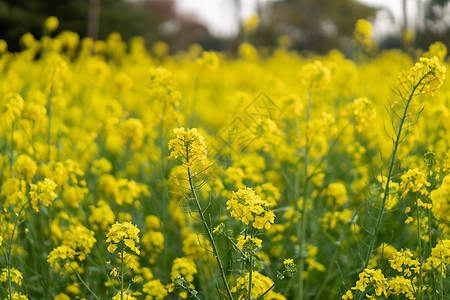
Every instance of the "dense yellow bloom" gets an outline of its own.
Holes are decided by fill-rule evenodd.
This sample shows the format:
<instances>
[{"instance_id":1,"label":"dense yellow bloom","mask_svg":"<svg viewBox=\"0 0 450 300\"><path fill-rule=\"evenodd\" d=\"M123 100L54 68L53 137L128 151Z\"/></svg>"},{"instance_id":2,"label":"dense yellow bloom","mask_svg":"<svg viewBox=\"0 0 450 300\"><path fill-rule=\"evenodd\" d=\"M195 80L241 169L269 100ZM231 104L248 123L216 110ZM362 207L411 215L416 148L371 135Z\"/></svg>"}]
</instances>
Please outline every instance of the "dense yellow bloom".
<instances>
[{"instance_id":1,"label":"dense yellow bloom","mask_svg":"<svg viewBox=\"0 0 450 300\"><path fill-rule=\"evenodd\" d=\"M163 300L167 296L168 292L164 285L157 279L155 279L145 283L142 290L146 295L144 300Z\"/></svg>"},{"instance_id":2,"label":"dense yellow bloom","mask_svg":"<svg viewBox=\"0 0 450 300\"><path fill-rule=\"evenodd\" d=\"M11 281L19 285L22 285L22 281L23 277L22 273L18 270L12 267L11 266L10 271ZM1 273L0 276L0 282L7 282L8 278L8 268L3 268Z\"/></svg>"},{"instance_id":3,"label":"dense yellow bloom","mask_svg":"<svg viewBox=\"0 0 450 300\"><path fill-rule=\"evenodd\" d=\"M146 251L149 262L154 263L158 260L157 259L164 249L164 236L162 232L149 230L151 231L149 231L144 233L142 237L142 243Z\"/></svg>"},{"instance_id":4,"label":"dense yellow bloom","mask_svg":"<svg viewBox=\"0 0 450 300\"><path fill-rule=\"evenodd\" d=\"M21 116L24 105L24 101L21 95L14 93L9 93L3 97L1 106L0 107L0 115L2 118L2 125L6 125L7 127L11 127L12 122L17 120Z\"/></svg>"},{"instance_id":5,"label":"dense yellow bloom","mask_svg":"<svg viewBox=\"0 0 450 300\"><path fill-rule=\"evenodd\" d=\"M123 292L123 295L122 296L120 291L111 299L114 300L137 300L137 298L133 296L130 292L126 291Z\"/></svg>"},{"instance_id":6,"label":"dense yellow bloom","mask_svg":"<svg viewBox=\"0 0 450 300\"><path fill-rule=\"evenodd\" d=\"M62 245L52 250L47 257L47 261L50 265L52 267L58 272L61 268L61 264L63 264L65 270L66 269L70 269L69 264L71 263L66 260L70 259L74 259L75 255L77 254L75 250L66 245Z\"/></svg>"},{"instance_id":7,"label":"dense yellow bloom","mask_svg":"<svg viewBox=\"0 0 450 300\"><path fill-rule=\"evenodd\" d=\"M190 282L194 281L194 275L197 274L197 268L194 261L190 259L185 257L180 257L182 258L176 258L173 262L172 268L170 274L172 279L173 279L178 276L184 277L184 278Z\"/></svg>"},{"instance_id":8,"label":"dense yellow bloom","mask_svg":"<svg viewBox=\"0 0 450 300\"><path fill-rule=\"evenodd\" d=\"M254 33L258 28L260 22L258 15L255 14L249 17L244 23L243 25L245 32L250 33Z\"/></svg>"},{"instance_id":9,"label":"dense yellow bloom","mask_svg":"<svg viewBox=\"0 0 450 300\"><path fill-rule=\"evenodd\" d=\"M342 207L347 201L347 191L345 185L341 183L332 183L328 185L328 187L324 189L323 194L323 195L326 199L327 204L331 207L338 208L338 207Z\"/></svg>"},{"instance_id":10,"label":"dense yellow bloom","mask_svg":"<svg viewBox=\"0 0 450 300\"><path fill-rule=\"evenodd\" d=\"M446 175L444 178L441 186L430 193L430 197L432 201L432 211L434 215L439 219L445 221L450 220L450 204L449 200L450 194L450 175Z\"/></svg>"},{"instance_id":11,"label":"dense yellow bloom","mask_svg":"<svg viewBox=\"0 0 450 300\"><path fill-rule=\"evenodd\" d=\"M40 201L43 204L48 207L53 201L58 196L55 191L57 187L57 184L49 178L45 178L43 181L39 181L36 186L35 184L30 184L30 191L31 203L35 211L39 213L39 209L38 205Z\"/></svg>"},{"instance_id":12,"label":"dense yellow bloom","mask_svg":"<svg viewBox=\"0 0 450 300\"><path fill-rule=\"evenodd\" d=\"M441 274L445 279L447 273L446 271L448 266L450 265L450 240L446 239L447 240L442 240L433 248L431 252L431 256L427 258L427 260L424 266L425 269L429 269L433 268Z\"/></svg>"},{"instance_id":13,"label":"dense yellow bloom","mask_svg":"<svg viewBox=\"0 0 450 300\"><path fill-rule=\"evenodd\" d=\"M120 124L120 129L121 135L124 141L125 144L127 140L130 140L130 148L135 150L140 148L142 146L144 134L143 125L141 121L141 120L135 118L131 118L129 119L128 119L124 122Z\"/></svg>"},{"instance_id":14,"label":"dense yellow bloom","mask_svg":"<svg viewBox=\"0 0 450 300\"><path fill-rule=\"evenodd\" d=\"M426 174L422 172L417 169L408 170L408 172L402 175L401 178L400 189L402 192L401 198L405 198L409 191L415 192L419 192L423 195L428 195L427 187L431 185L427 180Z\"/></svg>"},{"instance_id":15,"label":"dense yellow bloom","mask_svg":"<svg viewBox=\"0 0 450 300\"><path fill-rule=\"evenodd\" d=\"M80 260L84 260L84 256L89 254L92 248L96 241L94 236L94 232L81 225L71 225L68 230L63 233L63 239L62 243L72 248L73 249L77 249L81 250L78 257Z\"/></svg>"},{"instance_id":16,"label":"dense yellow bloom","mask_svg":"<svg viewBox=\"0 0 450 300\"><path fill-rule=\"evenodd\" d=\"M31 180L35 174L37 170L37 166L35 162L32 158L25 154L21 154L17 159L13 166L13 171L17 173L20 179L24 179L31 184Z\"/></svg>"},{"instance_id":17,"label":"dense yellow bloom","mask_svg":"<svg viewBox=\"0 0 450 300\"><path fill-rule=\"evenodd\" d=\"M412 254L409 250L405 250L401 249L401 251L395 251L394 256L390 259L389 260L391 267L399 272L403 272L405 276L409 277L413 275L413 273L418 273L420 269L420 264L418 260L417 259L413 259L413 255Z\"/></svg>"},{"instance_id":18,"label":"dense yellow bloom","mask_svg":"<svg viewBox=\"0 0 450 300\"><path fill-rule=\"evenodd\" d=\"M105 158L100 158L96 160L92 163L92 165L90 171L95 174L100 175L110 172L112 168L112 164Z\"/></svg>"},{"instance_id":19,"label":"dense yellow bloom","mask_svg":"<svg viewBox=\"0 0 450 300\"><path fill-rule=\"evenodd\" d=\"M432 95L434 91L442 85L445 77L446 68L440 64L439 59L435 56L431 58L422 57L409 71L401 73L397 80L398 92L402 97L407 98L412 93L413 95L428 94Z\"/></svg>"},{"instance_id":20,"label":"dense yellow bloom","mask_svg":"<svg viewBox=\"0 0 450 300\"><path fill-rule=\"evenodd\" d=\"M325 88L328 84L331 78L330 72L329 68L325 67L321 61L316 60L306 64L302 67L301 72L301 79L305 84L309 88L313 91L317 91Z\"/></svg>"},{"instance_id":21,"label":"dense yellow bloom","mask_svg":"<svg viewBox=\"0 0 450 300\"><path fill-rule=\"evenodd\" d=\"M269 278L255 271L252 274L252 286L253 284L251 295L251 299L256 298L265 292L273 285L273 281ZM238 293L238 297L237 299L241 300L245 299L246 295L248 294L249 278L249 273L245 273L247 274L236 279L236 285L230 291L234 293ZM263 297L266 299L286 299L285 297L271 290Z\"/></svg>"},{"instance_id":22,"label":"dense yellow bloom","mask_svg":"<svg viewBox=\"0 0 450 300\"><path fill-rule=\"evenodd\" d=\"M369 284L372 284L375 290L375 294L378 296L384 295L387 296L388 283L381 270L379 269L373 270L375 269L366 269L359 274L359 279L356 283L355 287L352 287L353 290L359 290L364 292Z\"/></svg>"},{"instance_id":23,"label":"dense yellow bloom","mask_svg":"<svg viewBox=\"0 0 450 300\"><path fill-rule=\"evenodd\" d=\"M192 167L196 164L206 159L207 153L206 144L204 138L198 132L196 128L190 129L178 128L173 130L177 137L169 141L169 147L172 151L168 159L180 159L183 163L186 168Z\"/></svg>"},{"instance_id":24,"label":"dense yellow bloom","mask_svg":"<svg viewBox=\"0 0 450 300\"><path fill-rule=\"evenodd\" d=\"M408 299L412 300L416 299L414 295L414 288L412 285L411 280L401 276L396 276L396 277L389 280L389 289L388 293L396 295L399 295L404 294Z\"/></svg>"},{"instance_id":25,"label":"dense yellow bloom","mask_svg":"<svg viewBox=\"0 0 450 300\"><path fill-rule=\"evenodd\" d=\"M365 46L370 46L372 42L372 32L373 28L372 24L368 21L364 19L359 19L356 24L354 32L354 39Z\"/></svg>"},{"instance_id":26,"label":"dense yellow bloom","mask_svg":"<svg viewBox=\"0 0 450 300\"><path fill-rule=\"evenodd\" d=\"M59 21L57 17L51 16L45 20L45 26L49 32L53 32L57 29L59 25Z\"/></svg>"},{"instance_id":27,"label":"dense yellow bloom","mask_svg":"<svg viewBox=\"0 0 450 300\"><path fill-rule=\"evenodd\" d=\"M252 224L253 227L257 229L263 229L261 228L269 229L274 222L275 216L274 212L270 208L271 204L263 200L250 188L245 188L232 193L234 194L231 199L227 201L227 209L230 210L230 215L237 220L242 222L246 225Z\"/></svg>"},{"instance_id":28,"label":"dense yellow bloom","mask_svg":"<svg viewBox=\"0 0 450 300\"><path fill-rule=\"evenodd\" d=\"M23 293L18 292L14 292L12 295L12 300L28 300L29 298L25 295L21 294Z\"/></svg>"},{"instance_id":29,"label":"dense yellow bloom","mask_svg":"<svg viewBox=\"0 0 450 300\"><path fill-rule=\"evenodd\" d=\"M351 220L352 216L352 212L348 209L344 209L343 211L326 211L321 221L322 223L322 227L325 231L329 230L333 230L337 227L338 229L342 227L339 227L346 224Z\"/></svg>"},{"instance_id":30,"label":"dense yellow bloom","mask_svg":"<svg viewBox=\"0 0 450 300\"><path fill-rule=\"evenodd\" d=\"M89 222L92 223L98 224L101 229L106 230L110 225L114 223L115 219L115 216L111 208L108 204L108 203L102 200L100 200L97 207L91 205L90 208L92 212L88 219Z\"/></svg>"},{"instance_id":31,"label":"dense yellow bloom","mask_svg":"<svg viewBox=\"0 0 450 300\"><path fill-rule=\"evenodd\" d=\"M125 246L130 250L138 255L141 253L136 245L139 241L139 237L138 235L140 231L136 226L129 222L125 222L121 223L115 222L117 223L113 224L106 236L106 242L109 243L108 250L109 252L114 253L118 247L118 245Z\"/></svg>"},{"instance_id":32,"label":"dense yellow bloom","mask_svg":"<svg viewBox=\"0 0 450 300\"><path fill-rule=\"evenodd\" d=\"M353 103L349 105L351 115L355 120L357 124L356 129L360 132L368 125L373 121L376 116L376 111L372 102L368 98L364 97L360 97L355 99Z\"/></svg>"},{"instance_id":33,"label":"dense yellow bloom","mask_svg":"<svg viewBox=\"0 0 450 300\"><path fill-rule=\"evenodd\" d=\"M239 236L236 244L238 247L238 248L247 252L252 252L258 248L262 247L262 240L258 238L252 238L249 236L245 237L243 236Z\"/></svg>"}]
</instances>

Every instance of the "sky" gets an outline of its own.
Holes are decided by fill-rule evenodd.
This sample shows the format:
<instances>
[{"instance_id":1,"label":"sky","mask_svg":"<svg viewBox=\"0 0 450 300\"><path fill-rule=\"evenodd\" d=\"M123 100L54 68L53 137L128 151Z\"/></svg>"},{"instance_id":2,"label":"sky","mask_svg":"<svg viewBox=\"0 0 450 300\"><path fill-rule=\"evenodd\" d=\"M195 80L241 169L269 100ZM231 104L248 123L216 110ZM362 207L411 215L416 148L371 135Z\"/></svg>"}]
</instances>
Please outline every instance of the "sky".
<instances>
[{"instance_id":1,"label":"sky","mask_svg":"<svg viewBox=\"0 0 450 300\"><path fill-rule=\"evenodd\" d=\"M177 9L181 12L195 17L200 21L207 25L211 34L220 37L234 36L237 32L239 23L236 16L236 12L233 7L234 0L177 0ZM374 23L374 32L376 38L390 33L398 31L402 22L402 14L401 12L402 0L357 0L371 6L387 8L379 13ZM241 20L245 20L255 13L258 3L265 3L274 0L241 0ZM416 4L422 0L407 0L408 6L408 17L410 21L417 15Z\"/></svg>"}]
</instances>

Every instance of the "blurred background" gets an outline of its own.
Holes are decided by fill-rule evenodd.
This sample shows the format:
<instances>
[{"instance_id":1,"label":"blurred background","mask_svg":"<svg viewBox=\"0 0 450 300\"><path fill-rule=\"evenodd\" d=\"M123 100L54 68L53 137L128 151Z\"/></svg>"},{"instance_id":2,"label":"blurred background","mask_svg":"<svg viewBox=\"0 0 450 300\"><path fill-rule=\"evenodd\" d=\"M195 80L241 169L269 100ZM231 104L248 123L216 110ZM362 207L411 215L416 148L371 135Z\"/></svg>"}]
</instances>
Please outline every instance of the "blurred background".
<instances>
[{"instance_id":1,"label":"blurred background","mask_svg":"<svg viewBox=\"0 0 450 300\"><path fill-rule=\"evenodd\" d=\"M105 39L110 32L119 32L123 40L128 41L133 37L140 36L145 39L147 47L151 47L157 40L169 44L171 53L186 49L192 43L200 44L205 50L235 51L241 42L249 42L257 46L271 48L285 41L291 49L313 51L319 53L325 53L331 49L336 48L348 53L356 21L362 18L369 20L374 24L374 35L379 48L400 48L410 46L425 48L434 41L439 40L450 47L450 0L274 0L64 0L0 0L0 39L7 41L10 52L20 50L20 36L29 31L38 39L45 33L43 23L48 16L57 16L60 23L57 31L52 36L66 30L75 31L82 37L90 37L94 39Z\"/></svg>"}]
</instances>

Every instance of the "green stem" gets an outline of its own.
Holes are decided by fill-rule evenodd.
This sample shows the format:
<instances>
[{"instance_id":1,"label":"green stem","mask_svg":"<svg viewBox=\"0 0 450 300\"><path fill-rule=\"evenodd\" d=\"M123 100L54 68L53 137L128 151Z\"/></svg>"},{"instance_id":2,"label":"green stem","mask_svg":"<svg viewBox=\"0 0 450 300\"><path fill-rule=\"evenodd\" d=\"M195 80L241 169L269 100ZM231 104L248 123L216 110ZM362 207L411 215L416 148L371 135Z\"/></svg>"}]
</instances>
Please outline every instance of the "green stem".
<instances>
[{"instance_id":1,"label":"green stem","mask_svg":"<svg viewBox=\"0 0 450 300\"><path fill-rule=\"evenodd\" d=\"M376 240L379 229L381 224L387 198L389 194L389 185L392 178L396 155L398 147L400 143L403 126L407 117L407 114L410 103L414 96L415 91L422 81L428 74L425 74L413 88L406 102L402 117L401 117L395 141L394 142L394 147L391 155L391 159L389 167L388 172L382 203L377 218L372 236L369 245L368 251L363 265L362 270L366 269L369 263L370 259ZM362 294L359 290L356 299L359 300L361 299L363 292Z\"/></svg>"},{"instance_id":2,"label":"green stem","mask_svg":"<svg viewBox=\"0 0 450 300\"><path fill-rule=\"evenodd\" d=\"M91 289L87 284L82 278L78 272L70 265L70 262L69 265L72 270L77 276L80 281L94 297L96 300L100 300L100 299Z\"/></svg>"},{"instance_id":3,"label":"green stem","mask_svg":"<svg viewBox=\"0 0 450 300\"><path fill-rule=\"evenodd\" d=\"M251 250L249 260L250 265L249 276L249 283L248 294L247 298L248 300L252 299L251 295L252 291L253 277L253 250ZM253 232L251 232L251 237L253 240ZM251 229L250 229L251 231L253 230Z\"/></svg>"},{"instance_id":4,"label":"green stem","mask_svg":"<svg viewBox=\"0 0 450 300\"><path fill-rule=\"evenodd\" d=\"M304 296L304 279L303 274L305 266L306 250L305 243L306 245L306 234L307 216L306 212L307 208L307 202L309 179L308 171L309 163L309 153L310 149L309 144L309 139L308 134L306 129L305 131L305 144L304 167L304 174L305 178L303 196L303 202L300 211L302 215L301 222L298 222L297 233L297 237L299 241L300 253L298 268L299 276L298 299L303 300ZM306 116L306 123L307 125L310 119L311 109L312 104L311 101L312 95L311 88L309 88L308 101L307 111Z\"/></svg>"},{"instance_id":5,"label":"green stem","mask_svg":"<svg viewBox=\"0 0 450 300\"><path fill-rule=\"evenodd\" d=\"M220 258L216 244L211 231L206 221L206 219L202 210L200 204L196 191L191 173L189 168L187 168L188 175L190 187L194 200L196 206L201 219L202 223L210 241L213 249L213 253L218 263L221 274L222 279L226 289L229 299L233 300L233 296L232 296L230 288L227 281L222 262Z\"/></svg>"},{"instance_id":6,"label":"green stem","mask_svg":"<svg viewBox=\"0 0 450 300\"><path fill-rule=\"evenodd\" d=\"M15 127L15 121L13 120L11 129L10 142L10 155L9 160L10 170L12 171L13 160L13 156L14 144L13 135Z\"/></svg>"},{"instance_id":7,"label":"green stem","mask_svg":"<svg viewBox=\"0 0 450 300\"><path fill-rule=\"evenodd\" d=\"M416 197L416 211L417 225L418 245L418 249L419 269L419 279L418 298L422 300L423 294L422 296L423 284L422 265L422 253L421 238L420 219L420 207L418 203L418 199Z\"/></svg>"},{"instance_id":8,"label":"green stem","mask_svg":"<svg viewBox=\"0 0 450 300\"><path fill-rule=\"evenodd\" d=\"M47 161L50 162L51 158L51 144L52 136L51 132L52 122L52 99L53 87L51 87L50 92L48 96L47 106L48 126L48 137L47 141L48 149L47 157Z\"/></svg>"},{"instance_id":9,"label":"green stem","mask_svg":"<svg viewBox=\"0 0 450 300\"><path fill-rule=\"evenodd\" d=\"M123 295L124 291L123 287L124 277L124 247L125 249L124 245L122 245L121 256L121 274L120 278L121 288L121 300L123 300Z\"/></svg>"},{"instance_id":10,"label":"green stem","mask_svg":"<svg viewBox=\"0 0 450 300\"><path fill-rule=\"evenodd\" d=\"M263 299L264 296L272 290L275 286L281 279L278 276L276 280L263 294L262 294L255 299L258 300Z\"/></svg>"},{"instance_id":11,"label":"green stem","mask_svg":"<svg viewBox=\"0 0 450 300\"><path fill-rule=\"evenodd\" d=\"M13 241L16 230L17 229L20 218L20 216L22 212L25 208L31 201L32 200L28 200L27 202L23 204L19 211L16 215L17 216L14 225L9 245L7 257L7 278L9 289L9 299L11 300L12 298L12 288L11 271L12 251ZM14 210L12 212L14 215Z\"/></svg>"}]
</instances>

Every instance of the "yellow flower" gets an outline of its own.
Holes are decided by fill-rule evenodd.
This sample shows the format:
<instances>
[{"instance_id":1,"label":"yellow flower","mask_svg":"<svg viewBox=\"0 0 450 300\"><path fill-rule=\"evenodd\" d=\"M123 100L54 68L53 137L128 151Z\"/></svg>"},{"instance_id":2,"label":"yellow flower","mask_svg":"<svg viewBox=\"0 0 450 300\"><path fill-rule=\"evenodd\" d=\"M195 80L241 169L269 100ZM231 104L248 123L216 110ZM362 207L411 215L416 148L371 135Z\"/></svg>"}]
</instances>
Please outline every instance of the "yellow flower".
<instances>
[{"instance_id":1,"label":"yellow flower","mask_svg":"<svg viewBox=\"0 0 450 300\"><path fill-rule=\"evenodd\" d=\"M262 240L258 238L252 238L249 236L245 237L243 236L239 236L236 245L237 243L238 248L247 252L251 252L257 249L258 248L262 247Z\"/></svg>"},{"instance_id":2,"label":"yellow flower","mask_svg":"<svg viewBox=\"0 0 450 300\"><path fill-rule=\"evenodd\" d=\"M22 285L22 281L23 277L21 272L18 270L12 267L10 269L10 273L11 281L19 285ZM3 268L1 273L0 276L0 282L6 282L8 279L8 270L7 268Z\"/></svg>"},{"instance_id":3,"label":"yellow flower","mask_svg":"<svg viewBox=\"0 0 450 300\"><path fill-rule=\"evenodd\" d=\"M143 289L142 290L146 295L145 300L163 300L168 294L168 292L164 285L157 279L153 279L155 280L151 280L143 285Z\"/></svg>"},{"instance_id":4,"label":"yellow flower","mask_svg":"<svg viewBox=\"0 0 450 300\"><path fill-rule=\"evenodd\" d=\"M47 208L53 201L57 196L56 192L55 192L57 185L54 181L48 178L45 178L44 181L38 181L37 185L31 184L30 189L31 204L36 212L39 212L38 202L42 202Z\"/></svg>"},{"instance_id":5,"label":"yellow flower","mask_svg":"<svg viewBox=\"0 0 450 300\"><path fill-rule=\"evenodd\" d=\"M190 282L194 281L194 275L197 274L197 268L194 261L188 258L184 257L180 258L176 258L173 262L173 264L170 275L172 279L173 279L179 276L183 277Z\"/></svg>"},{"instance_id":6,"label":"yellow flower","mask_svg":"<svg viewBox=\"0 0 450 300\"><path fill-rule=\"evenodd\" d=\"M169 147L172 151L168 159L175 159L179 158L183 163L186 168L192 167L196 164L206 159L207 155L206 144L203 137L198 133L196 128L190 129L178 128L173 130L176 133L177 137L169 141Z\"/></svg>"},{"instance_id":7,"label":"yellow flower","mask_svg":"<svg viewBox=\"0 0 450 300\"><path fill-rule=\"evenodd\" d=\"M45 20L45 26L50 33L55 31L58 27L59 25L59 21L57 17L51 16Z\"/></svg>"},{"instance_id":8,"label":"yellow flower","mask_svg":"<svg viewBox=\"0 0 450 300\"><path fill-rule=\"evenodd\" d=\"M352 299L353 299L353 295L351 291L352 290L348 290L342 297L341 299L343 300Z\"/></svg>"},{"instance_id":9,"label":"yellow flower","mask_svg":"<svg viewBox=\"0 0 450 300\"><path fill-rule=\"evenodd\" d=\"M415 96L422 94L428 94L433 95L433 92L443 84L445 77L446 68L440 64L439 59L435 56L431 58L421 57L420 59L409 71L401 73L397 80L397 84L398 88L397 91L402 97L406 98L411 94Z\"/></svg>"},{"instance_id":10,"label":"yellow flower","mask_svg":"<svg viewBox=\"0 0 450 300\"><path fill-rule=\"evenodd\" d=\"M47 257L47 261L50 265L52 267L58 272L61 268L61 264L64 263L64 268L67 269L69 268L69 262L65 261L68 259L73 259L76 254L75 250L66 245L62 245L52 250Z\"/></svg>"},{"instance_id":11,"label":"yellow flower","mask_svg":"<svg viewBox=\"0 0 450 300\"><path fill-rule=\"evenodd\" d=\"M362 44L366 46L370 46L372 42L372 24L368 21L364 19L359 19L356 24L354 32L354 36L355 40Z\"/></svg>"},{"instance_id":12,"label":"yellow flower","mask_svg":"<svg viewBox=\"0 0 450 300\"><path fill-rule=\"evenodd\" d=\"M139 237L138 235L140 231L136 226L129 222L125 222L121 223L117 222L113 224L106 236L107 237L106 242L111 244L107 247L109 252L114 253L118 246L118 245L125 246L138 255L141 253L135 243L139 242Z\"/></svg>"},{"instance_id":13,"label":"yellow flower","mask_svg":"<svg viewBox=\"0 0 450 300\"><path fill-rule=\"evenodd\" d=\"M227 209L231 211L230 215L237 220L242 222L246 225L252 222L252 226L257 229L263 229L261 228L269 229L274 222L275 216L274 212L270 208L271 204L263 200L251 188L239 189L238 192L233 192L233 195L231 199L227 201Z\"/></svg>"},{"instance_id":14,"label":"yellow flower","mask_svg":"<svg viewBox=\"0 0 450 300\"><path fill-rule=\"evenodd\" d=\"M408 170L408 172L402 175L401 178L400 188L403 192L400 198L405 198L409 191L415 192L419 192L423 195L428 195L427 187L432 185L427 181L426 174L422 172L417 169L412 170Z\"/></svg>"}]
</instances>

